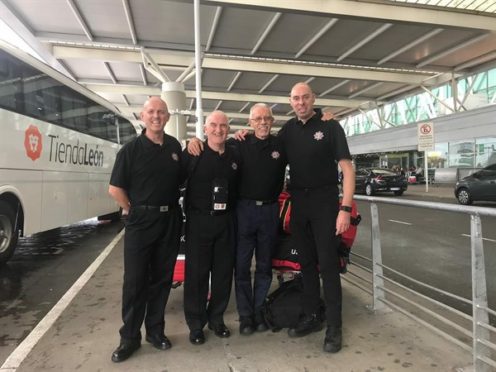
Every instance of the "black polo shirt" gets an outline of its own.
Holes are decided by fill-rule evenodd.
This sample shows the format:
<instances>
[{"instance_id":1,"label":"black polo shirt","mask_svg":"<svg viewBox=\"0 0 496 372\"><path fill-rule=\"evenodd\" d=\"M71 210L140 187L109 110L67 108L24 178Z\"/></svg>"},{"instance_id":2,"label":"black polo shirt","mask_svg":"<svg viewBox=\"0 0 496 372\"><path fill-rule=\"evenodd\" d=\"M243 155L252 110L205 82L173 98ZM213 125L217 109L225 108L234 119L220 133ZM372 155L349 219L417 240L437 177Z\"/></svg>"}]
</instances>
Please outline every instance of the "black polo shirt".
<instances>
[{"instance_id":1,"label":"black polo shirt","mask_svg":"<svg viewBox=\"0 0 496 372\"><path fill-rule=\"evenodd\" d=\"M126 191L132 205L152 205L156 206L174 204L178 203L179 193L179 186L181 182L181 147L178 141L173 137L164 133L164 140L163 145L155 144L145 136L145 129L140 136L124 145L117 154L110 181L110 185L122 188Z\"/></svg>"},{"instance_id":2,"label":"black polo shirt","mask_svg":"<svg viewBox=\"0 0 496 372\"><path fill-rule=\"evenodd\" d=\"M278 136L283 142L290 166L290 181L291 189L317 188L327 186L337 185L337 162L343 159L351 159L351 158L344 130L338 122L334 120L324 121L316 114L304 124L296 118L290 119L279 131Z\"/></svg>"},{"instance_id":3,"label":"black polo shirt","mask_svg":"<svg viewBox=\"0 0 496 372\"><path fill-rule=\"evenodd\" d=\"M182 162L183 172L189 176L186 189L187 209L205 212L212 211L212 191L214 179L223 179L228 181L228 209L234 208L237 195L237 179L239 171L239 157L234 148L227 146L222 154L211 149L205 140L204 145L204 150L199 157L195 160L194 167L191 167L191 163L195 157L187 152L187 149L184 150Z\"/></svg>"},{"instance_id":4,"label":"black polo shirt","mask_svg":"<svg viewBox=\"0 0 496 372\"><path fill-rule=\"evenodd\" d=\"M267 201L276 201L282 189L284 180L284 174L287 161L284 149L279 139L272 135L262 141L253 134L249 134L244 141L237 141L233 139L229 139L226 143L230 146L235 146L240 154L241 168L238 192L241 199L245 199Z\"/></svg>"}]
</instances>

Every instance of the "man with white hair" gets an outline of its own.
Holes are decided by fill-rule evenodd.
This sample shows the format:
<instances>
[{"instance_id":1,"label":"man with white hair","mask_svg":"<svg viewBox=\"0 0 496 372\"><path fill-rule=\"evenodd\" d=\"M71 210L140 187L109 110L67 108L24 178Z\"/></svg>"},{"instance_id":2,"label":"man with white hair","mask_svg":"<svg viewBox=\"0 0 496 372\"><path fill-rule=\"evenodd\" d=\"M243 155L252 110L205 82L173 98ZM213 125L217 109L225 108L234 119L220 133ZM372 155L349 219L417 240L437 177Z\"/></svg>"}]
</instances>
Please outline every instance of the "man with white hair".
<instances>
[{"instance_id":1,"label":"man with white hair","mask_svg":"<svg viewBox=\"0 0 496 372\"><path fill-rule=\"evenodd\" d=\"M204 143L204 152L198 157L191 156L185 149L183 155L183 171L188 174L185 200L186 222L185 282L184 291L184 309L186 321L190 330L189 341L195 345L201 345L206 341L203 329L206 324L218 337L225 338L230 336L230 331L225 324L223 316L229 301L232 284L235 249L235 207L237 195L237 177L239 170L239 161L234 150L225 145L229 130L228 119L224 112L218 110L213 112L207 117L204 128L207 139ZM210 297L208 300L210 283Z\"/></svg>"}]
</instances>

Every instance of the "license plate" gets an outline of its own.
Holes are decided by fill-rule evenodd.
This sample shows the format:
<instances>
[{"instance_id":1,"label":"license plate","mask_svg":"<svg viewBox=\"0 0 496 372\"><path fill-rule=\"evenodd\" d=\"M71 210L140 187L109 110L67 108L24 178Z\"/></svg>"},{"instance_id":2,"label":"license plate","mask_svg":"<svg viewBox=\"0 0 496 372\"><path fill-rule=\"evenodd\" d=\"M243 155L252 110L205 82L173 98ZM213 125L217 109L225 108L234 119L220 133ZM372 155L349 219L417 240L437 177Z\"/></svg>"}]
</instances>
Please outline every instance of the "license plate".
<instances>
[{"instance_id":1,"label":"license plate","mask_svg":"<svg viewBox=\"0 0 496 372\"><path fill-rule=\"evenodd\" d=\"M398 187L393 187L389 189L392 191L398 191L401 189Z\"/></svg>"}]
</instances>

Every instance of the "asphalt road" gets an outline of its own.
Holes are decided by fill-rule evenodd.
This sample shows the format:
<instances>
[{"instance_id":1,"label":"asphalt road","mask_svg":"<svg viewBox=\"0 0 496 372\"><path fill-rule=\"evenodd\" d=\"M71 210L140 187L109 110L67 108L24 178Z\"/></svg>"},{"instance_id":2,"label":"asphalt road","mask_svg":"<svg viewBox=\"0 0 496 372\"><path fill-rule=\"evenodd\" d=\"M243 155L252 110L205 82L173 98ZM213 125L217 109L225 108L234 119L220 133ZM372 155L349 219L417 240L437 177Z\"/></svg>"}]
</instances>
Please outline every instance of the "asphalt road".
<instances>
[{"instance_id":1,"label":"asphalt road","mask_svg":"<svg viewBox=\"0 0 496 372\"><path fill-rule=\"evenodd\" d=\"M20 239L17 249L12 259L6 264L0 266L0 365L65 293L123 227L121 222L110 223L98 222L95 218L80 223L36 234L29 238Z\"/></svg>"},{"instance_id":2,"label":"asphalt road","mask_svg":"<svg viewBox=\"0 0 496 372\"><path fill-rule=\"evenodd\" d=\"M470 299L472 290L471 283L470 220L468 215L456 213L382 204L378 205L381 231L381 243L383 254L383 264L409 276L443 290L465 298ZM492 309L496 308L496 281L492 280L496 274L496 220L492 218L481 217L489 304ZM365 202L358 202L359 209L362 219L352 251L366 257L371 257L370 205ZM442 301L468 313L472 311L471 307L446 298ZM351 259L370 268L371 264L358 258ZM408 283L409 287L418 289L425 293L430 292ZM406 284L405 280L399 280Z\"/></svg>"}]
</instances>

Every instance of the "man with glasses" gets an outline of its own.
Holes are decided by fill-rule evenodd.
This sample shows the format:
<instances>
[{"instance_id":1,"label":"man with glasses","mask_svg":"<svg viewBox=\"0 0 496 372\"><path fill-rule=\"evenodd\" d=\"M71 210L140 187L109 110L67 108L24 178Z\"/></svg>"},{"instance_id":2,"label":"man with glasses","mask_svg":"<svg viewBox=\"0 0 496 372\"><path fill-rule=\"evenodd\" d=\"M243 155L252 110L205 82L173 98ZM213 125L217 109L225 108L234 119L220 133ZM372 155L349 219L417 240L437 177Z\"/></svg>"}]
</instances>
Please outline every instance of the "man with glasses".
<instances>
[{"instance_id":1,"label":"man with glasses","mask_svg":"<svg viewBox=\"0 0 496 372\"><path fill-rule=\"evenodd\" d=\"M320 297L320 285L319 268L322 279L326 310L327 327L323 347L325 352L336 353L342 348L342 294L338 259L339 235L349 229L351 208L355 185L355 175L344 130L336 120L322 121L320 110L314 109L315 95L308 83L301 82L294 85L291 91L289 102L296 116L286 122L279 132L277 137L282 143L288 158L290 169L290 190L292 201L290 226L293 242L298 250L298 259L302 270L303 288L302 304L304 313L296 327L288 330L289 337L302 337L322 329L322 320L319 313ZM337 169L338 164L343 173L343 188L341 206L339 206L338 174ZM247 137L247 131L238 131L235 137L241 140Z\"/></svg>"},{"instance_id":2,"label":"man with glasses","mask_svg":"<svg viewBox=\"0 0 496 372\"><path fill-rule=\"evenodd\" d=\"M228 140L228 144L236 147L240 154L241 164L237 208L238 226L235 271L235 289L238 311L240 318L240 334L249 335L256 331L261 332L268 329L261 311L272 281L272 270L271 261L278 233L279 219L279 209L278 198L283 186L286 157L278 138L270 134L273 121L273 115L270 107L262 103L257 103L251 107L249 119L253 134L247 135L245 141ZM253 287L250 270L254 252L256 261L255 275ZM189 147L192 151L198 151L199 141L192 140Z\"/></svg>"}]
</instances>

